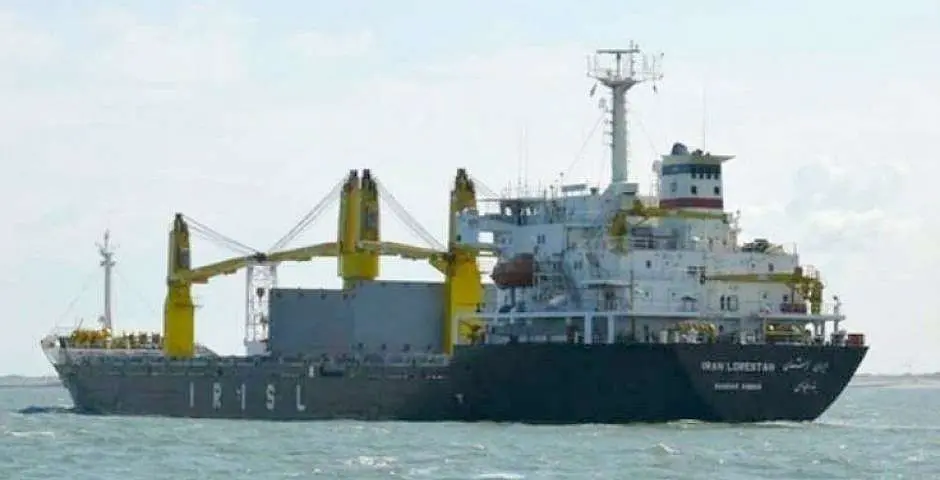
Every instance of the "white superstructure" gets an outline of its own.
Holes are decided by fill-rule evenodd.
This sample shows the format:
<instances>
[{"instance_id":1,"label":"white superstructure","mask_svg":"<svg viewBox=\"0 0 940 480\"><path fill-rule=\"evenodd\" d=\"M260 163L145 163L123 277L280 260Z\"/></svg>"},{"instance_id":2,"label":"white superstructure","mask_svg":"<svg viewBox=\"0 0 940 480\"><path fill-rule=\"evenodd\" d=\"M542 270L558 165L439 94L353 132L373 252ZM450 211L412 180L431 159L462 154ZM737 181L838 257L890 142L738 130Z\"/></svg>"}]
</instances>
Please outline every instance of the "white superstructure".
<instances>
[{"instance_id":1,"label":"white superstructure","mask_svg":"<svg viewBox=\"0 0 940 480\"><path fill-rule=\"evenodd\" d=\"M620 340L649 342L702 339L700 325L712 329L712 336L744 343L771 341L790 342L818 342L841 341L839 304L822 304L822 283L812 267L801 266L796 251L760 238L743 244L739 238L738 216L725 212L723 172L732 156L693 150L678 142L653 165L658 190L642 197L637 184L628 182L626 96L632 86L661 79L654 62L640 59L640 50L634 45L624 50L599 50L588 74L611 92L611 183L603 190L580 185L559 185L531 198L499 198L459 217L462 240L467 244L492 236L492 247L500 253L493 280L501 286L496 304L484 306L478 316L491 320L488 342L506 338L552 341L554 336L570 336L573 325L586 342L612 342ZM611 65L602 67L597 58L611 57ZM827 339L826 327L830 322L836 335Z\"/></svg>"}]
</instances>

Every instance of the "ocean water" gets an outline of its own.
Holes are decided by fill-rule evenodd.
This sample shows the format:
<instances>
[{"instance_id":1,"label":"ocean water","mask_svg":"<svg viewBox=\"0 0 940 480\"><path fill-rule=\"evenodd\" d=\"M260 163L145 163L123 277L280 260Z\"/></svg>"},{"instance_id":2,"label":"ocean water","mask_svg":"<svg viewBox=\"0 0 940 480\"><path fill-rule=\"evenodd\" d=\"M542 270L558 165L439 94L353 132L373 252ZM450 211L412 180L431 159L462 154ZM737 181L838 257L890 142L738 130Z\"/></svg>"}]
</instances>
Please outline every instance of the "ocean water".
<instances>
[{"instance_id":1,"label":"ocean water","mask_svg":"<svg viewBox=\"0 0 940 480\"><path fill-rule=\"evenodd\" d=\"M0 388L0 479L238 479L331 478L354 479L392 478L411 479L654 479L873 479L877 478L940 479L940 379L914 378L855 381L821 420L811 423L775 423L735 426L682 422L662 425L553 427L494 424L430 424L339 422L295 423L83 416L70 413L67 393L59 387L11 386Z\"/></svg>"}]
</instances>

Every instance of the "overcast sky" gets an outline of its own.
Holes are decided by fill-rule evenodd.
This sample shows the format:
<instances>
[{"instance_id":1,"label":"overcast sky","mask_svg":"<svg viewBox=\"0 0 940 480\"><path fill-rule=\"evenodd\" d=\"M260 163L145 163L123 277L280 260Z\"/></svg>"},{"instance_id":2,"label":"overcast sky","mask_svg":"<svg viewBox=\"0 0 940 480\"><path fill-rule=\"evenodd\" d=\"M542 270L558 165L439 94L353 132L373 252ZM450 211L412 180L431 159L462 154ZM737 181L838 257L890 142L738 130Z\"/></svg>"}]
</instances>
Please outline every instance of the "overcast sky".
<instances>
[{"instance_id":1,"label":"overcast sky","mask_svg":"<svg viewBox=\"0 0 940 480\"><path fill-rule=\"evenodd\" d=\"M934 150L940 137L940 4L933 0L896 2L712 1L707 9L695 1L465 2L407 1L339 2L160 2L138 3L0 1L0 153L7 228L0 238L5 335L0 336L0 373L51 374L37 341L55 325L69 326L81 315L91 321L100 311L102 281L94 243L108 227L119 246L115 292L117 329L160 329L164 287L166 231L176 210L257 249L269 248L350 169L368 167L427 230L444 239L447 193L456 168L463 167L495 191L523 176L532 186L565 179L605 183L610 170L603 138L595 134L577 155L600 113L585 74L585 56L595 48L624 47L631 38L650 51L665 53L659 94L642 87L631 96L631 178L647 188L652 161L677 141L736 156L725 169L726 206L743 211L744 236L796 243L804 261L821 269L831 292L843 297L850 331L864 331L873 347L861 370L869 372L940 371L940 331L936 292L940 163ZM198 288L197 339L224 353L242 352L244 276L238 274ZM283 285L339 286L334 262L325 260L281 269ZM386 259L382 267L385 278L437 279L436 271L420 263ZM335 205L295 245L335 237ZM385 208L383 234L387 240L421 242ZM211 262L232 254L204 240L194 242L195 263Z\"/></svg>"}]
</instances>

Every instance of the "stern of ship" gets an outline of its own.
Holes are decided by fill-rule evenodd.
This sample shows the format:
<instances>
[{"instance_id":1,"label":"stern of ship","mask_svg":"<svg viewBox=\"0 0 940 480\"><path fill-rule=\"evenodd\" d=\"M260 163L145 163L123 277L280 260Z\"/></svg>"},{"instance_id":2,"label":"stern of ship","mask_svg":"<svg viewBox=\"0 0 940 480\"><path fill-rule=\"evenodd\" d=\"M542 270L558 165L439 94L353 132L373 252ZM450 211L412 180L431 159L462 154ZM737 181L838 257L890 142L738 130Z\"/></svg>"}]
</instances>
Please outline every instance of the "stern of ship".
<instances>
[{"instance_id":1,"label":"stern of ship","mask_svg":"<svg viewBox=\"0 0 940 480\"><path fill-rule=\"evenodd\" d=\"M711 411L711 415L716 421L727 422L784 421L813 421L831 406L846 387L867 353L868 346L850 346L828 345L824 346L711 344L675 344L676 355L696 394Z\"/></svg>"}]
</instances>

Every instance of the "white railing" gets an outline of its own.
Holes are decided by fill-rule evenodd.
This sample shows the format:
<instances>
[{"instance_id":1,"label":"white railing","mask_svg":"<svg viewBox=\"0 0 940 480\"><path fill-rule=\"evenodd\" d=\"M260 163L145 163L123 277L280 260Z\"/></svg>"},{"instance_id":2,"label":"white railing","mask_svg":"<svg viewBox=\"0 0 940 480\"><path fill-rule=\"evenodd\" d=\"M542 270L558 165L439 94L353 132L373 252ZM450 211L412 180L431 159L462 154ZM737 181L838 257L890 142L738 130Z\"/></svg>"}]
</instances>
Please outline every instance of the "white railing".
<instances>
[{"instance_id":1,"label":"white railing","mask_svg":"<svg viewBox=\"0 0 940 480\"><path fill-rule=\"evenodd\" d=\"M713 306L702 305L701 301L673 302L651 301L640 294L634 294L634 308L630 308L629 299L599 300L596 308L588 310L603 316L613 311L620 315L645 316L682 316L686 314L690 316L712 316L732 318L752 315L765 316L794 317L792 318L806 317L808 321L812 321L814 316L810 313L808 303L805 312L789 311L782 310L780 302L776 304L766 301L750 301L738 300L737 304L732 303L722 310L719 303ZM482 312L488 316L493 315L501 317L534 318L544 315L550 316L573 316L582 315L583 311L562 312L557 310L538 311L538 306L531 304L527 312L520 312L496 314L495 310L496 306L492 305L493 312L484 307ZM841 303L823 303L819 317L835 317L840 315ZM582 296L585 303L591 302L594 298L590 296ZM716 304L719 297L715 295Z\"/></svg>"}]
</instances>

